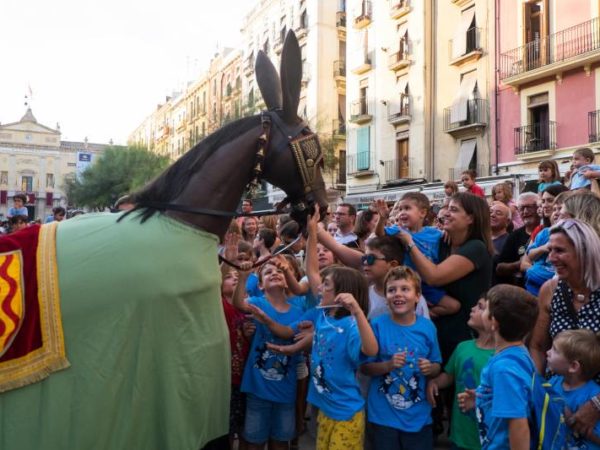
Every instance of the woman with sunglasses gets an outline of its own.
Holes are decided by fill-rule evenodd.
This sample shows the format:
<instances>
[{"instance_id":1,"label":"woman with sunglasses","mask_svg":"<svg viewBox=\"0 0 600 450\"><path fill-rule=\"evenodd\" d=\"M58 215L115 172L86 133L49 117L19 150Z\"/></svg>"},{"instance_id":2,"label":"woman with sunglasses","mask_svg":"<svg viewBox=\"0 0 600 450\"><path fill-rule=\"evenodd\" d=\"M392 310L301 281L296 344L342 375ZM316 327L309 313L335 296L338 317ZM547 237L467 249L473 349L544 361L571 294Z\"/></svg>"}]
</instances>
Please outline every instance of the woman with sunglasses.
<instances>
[{"instance_id":1,"label":"woman with sunglasses","mask_svg":"<svg viewBox=\"0 0 600 450\"><path fill-rule=\"evenodd\" d=\"M576 219L568 219L560 222L551 228L548 259L555 267L557 279L548 281L541 287L539 299L539 315L530 340L530 352L540 373L544 373L546 366L546 353L551 347L553 338L562 331L576 329L589 329L595 332L600 331L600 265L596 262L600 253L600 239L591 225ZM575 431L586 437L600 417L600 398L585 404L568 421ZM597 375L596 382L600 381Z\"/></svg>"},{"instance_id":2,"label":"woman with sunglasses","mask_svg":"<svg viewBox=\"0 0 600 450\"><path fill-rule=\"evenodd\" d=\"M430 285L443 287L446 293L460 302L461 306L457 313L436 319L439 340L444 361L448 359L457 344L472 337L467 323L471 308L476 304L481 295L489 289L491 282L493 249L491 235L489 206L485 200L468 193L458 193L451 198L445 215L443 228L449 239L450 244L440 243L440 263L436 264L431 261L416 247L410 234L405 232L398 234L423 280Z\"/></svg>"}]
</instances>

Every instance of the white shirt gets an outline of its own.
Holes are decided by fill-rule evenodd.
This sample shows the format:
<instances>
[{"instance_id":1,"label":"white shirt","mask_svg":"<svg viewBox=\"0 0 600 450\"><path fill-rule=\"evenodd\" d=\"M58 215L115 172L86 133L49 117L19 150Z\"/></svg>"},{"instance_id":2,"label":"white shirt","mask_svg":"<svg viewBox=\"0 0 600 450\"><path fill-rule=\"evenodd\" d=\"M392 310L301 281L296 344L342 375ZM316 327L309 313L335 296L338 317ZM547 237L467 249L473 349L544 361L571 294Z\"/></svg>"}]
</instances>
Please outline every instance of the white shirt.
<instances>
[{"instance_id":1,"label":"white shirt","mask_svg":"<svg viewBox=\"0 0 600 450\"><path fill-rule=\"evenodd\" d=\"M333 237L338 243L343 245L357 240L357 235L352 232L345 234L340 233L340 232L339 228L335 233Z\"/></svg>"}]
</instances>

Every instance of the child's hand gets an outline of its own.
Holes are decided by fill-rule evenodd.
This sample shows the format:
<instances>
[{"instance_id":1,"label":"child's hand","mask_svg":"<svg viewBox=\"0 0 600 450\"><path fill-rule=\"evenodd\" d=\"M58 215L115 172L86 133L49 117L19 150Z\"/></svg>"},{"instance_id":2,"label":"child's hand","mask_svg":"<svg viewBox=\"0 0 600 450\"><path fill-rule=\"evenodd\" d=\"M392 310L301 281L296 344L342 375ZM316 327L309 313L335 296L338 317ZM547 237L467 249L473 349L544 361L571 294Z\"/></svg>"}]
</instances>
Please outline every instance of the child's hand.
<instances>
[{"instance_id":1,"label":"child's hand","mask_svg":"<svg viewBox=\"0 0 600 450\"><path fill-rule=\"evenodd\" d=\"M381 218L380 220L385 220L389 217L390 211L385 200L381 199L375 199L370 206L370 209L377 212Z\"/></svg>"},{"instance_id":2,"label":"child's hand","mask_svg":"<svg viewBox=\"0 0 600 450\"><path fill-rule=\"evenodd\" d=\"M316 235L316 234L318 230L318 224L320 220L320 212L318 207L315 207L315 210L313 214L309 216L307 223L307 230L309 235Z\"/></svg>"},{"instance_id":3,"label":"child's hand","mask_svg":"<svg viewBox=\"0 0 600 450\"><path fill-rule=\"evenodd\" d=\"M248 304L248 311L251 313L255 320L256 320L260 323L264 324L268 324L271 320L269 316L261 309L255 305L251 304Z\"/></svg>"},{"instance_id":4,"label":"child's hand","mask_svg":"<svg viewBox=\"0 0 600 450\"><path fill-rule=\"evenodd\" d=\"M247 278L249 274L253 267L253 265L252 261L244 261L239 263L239 277L242 278Z\"/></svg>"},{"instance_id":5,"label":"child's hand","mask_svg":"<svg viewBox=\"0 0 600 450\"><path fill-rule=\"evenodd\" d=\"M226 233L224 240L224 257L230 261L236 260L238 256L238 245L240 238L239 234L235 233Z\"/></svg>"},{"instance_id":6,"label":"child's hand","mask_svg":"<svg viewBox=\"0 0 600 450\"><path fill-rule=\"evenodd\" d=\"M433 371L434 366L428 359L424 358L419 358L418 361L418 366L422 374L427 377L431 375Z\"/></svg>"},{"instance_id":7,"label":"child's hand","mask_svg":"<svg viewBox=\"0 0 600 450\"><path fill-rule=\"evenodd\" d=\"M427 399L431 406L435 408L437 406L437 402L436 398L439 394L439 387L436 380L428 380L427 385Z\"/></svg>"},{"instance_id":8,"label":"child's hand","mask_svg":"<svg viewBox=\"0 0 600 450\"><path fill-rule=\"evenodd\" d=\"M474 389L466 389L464 392L457 394L457 399L459 408L461 412L465 413L474 409L475 407L475 399L476 395Z\"/></svg>"},{"instance_id":9,"label":"child's hand","mask_svg":"<svg viewBox=\"0 0 600 450\"><path fill-rule=\"evenodd\" d=\"M276 353L278 353L290 356L296 353L297 353L298 349L297 349L295 344L291 345L280 345L267 342L266 347L270 350Z\"/></svg>"},{"instance_id":10,"label":"child's hand","mask_svg":"<svg viewBox=\"0 0 600 450\"><path fill-rule=\"evenodd\" d=\"M298 326L299 332L294 336L294 340L296 341L301 340L306 336L310 335L312 338L312 335L314 331L314 324L310 321L303 321L298 324Z\"/></svg>"},{"instance_id":11,"label":"child's hand","mask_svg":"<svg viewBox=\"0 0 600 450\"><path fill-rule=\"evenodd\" d=\"M338 294L334 301L335 303L340 304L354 315L358 314L361 310L361 309L353 295L348 293L342 293Z\"/></svg>"},{"instance_id":12,"label":"child's hand","mask_svg":"<svg viewBox=\"0 0 600 450\"><path fill-rule=\"evenodd\" d=\"M388 362L390 368L390 372L394 370L395 369L400 368L404 366L406 362L406 352L401 352L403 353L398 353L394 354L390 360Z\"/></svg>"},{"instance_id":13,"label":"child's hand","mask_svg":"<svg viewBox=\"0 0 600 450\"><path fill-rule=\"evenodd\" d=\"M244 337L248 340L252 338L256 330L256 326L254 322L250 320L243 322L242 328L242 332Z\"/></svg>"}]
</instances>

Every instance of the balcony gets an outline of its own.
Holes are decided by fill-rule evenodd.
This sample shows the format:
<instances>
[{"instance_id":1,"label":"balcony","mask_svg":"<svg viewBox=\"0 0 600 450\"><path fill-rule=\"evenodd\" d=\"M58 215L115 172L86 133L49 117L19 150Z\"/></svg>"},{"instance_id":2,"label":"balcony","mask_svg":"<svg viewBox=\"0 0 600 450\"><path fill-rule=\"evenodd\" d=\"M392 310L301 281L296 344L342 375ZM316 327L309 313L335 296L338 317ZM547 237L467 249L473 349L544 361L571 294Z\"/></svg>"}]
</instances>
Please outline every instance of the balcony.
<instances>
[{"instance_id":1,"label":"balcony","mask_svg":"<svg viewBox=\"0 0 600 450\"><path fill-rule=\"evenodd\" d=\"M346 41L346 12L344 11L338 11L336 14L336 26L338 35L338 39L342 41Z\"/></svg>"},{"instance_id":2,"label":"balcony","mask_svg":"<svg viewBox=\"0 0 600 450\"><path fill-rule=\"evenodd\" d=\"M415 172L414 167L414 158L405 158L401 159L396 159L384 161L380 161L384 168L384 184L388 185L392 185L404 180L415 178L413 172Z\"/></svg>"},{"instance_id":3,"label":"balcony","mask_svg":"<svg viewBox=\"0 0 600 450\"><path fill-rule=\"evenodd\" d=\"M345 60L338 60L334 61L333 74L334 79L336 83L336 87L338 91L338 93L343 94L345 93L346 83L346 64Z\"/></svg>"},{"instance_id":4,"label":"balcony","mask_svg":"<svg viewBox=\"0 0 600 450\"><path fill-rule=\"evenodd\" d=\"M350 122L357 124L363 124L371 121L373 117L370 113L368 102L366 98L362 98L351 103L351 113Z\"/></svg>"},{"instance_id":5,"label":"balcony","mask_svg":"<svg viewBox=\"0 0 600 450\"><path fill-rule=\"evenodd\" d=\"M372 156L370 151L365 151L354 154L347 155L347 162L346 160L348 174L356 177L359 176L368 176L374 173L372 161Z\"/></svg>"},{"instance_id":6,"label":"balcony","mask_svg":"<svg viewBox=\"0 0 600 450\"><path fill-rule=\"evenodd\" d=\"M465 40L465 49L455 49L454 46L458 44L453 40L449 41L450 64L458 67L468 63L477 61L483 54L483 52L480 44L481 28L474 27L467 30Z\"/></svg>"},{"instance_id":7,"label":"balcony","mask_svg":"<svg viewBox=\"0 0 600 450\"><path fill-rule=\"evenodd\" d=\"M308 29L306 23L302 23L295 29L295 33L298 40L299 41L303 39L307 36Z\"/></svg>"},{"instance_id":8,"label":"balcony","mask_svg":"<svg viewBox=\"0 0 600 450\"><path fill-rule=\"evenodd\" d=\"M483 99L467 100L467 117L465 121L452 122L452 107L444 108L444 132L448 133L454 136L465 134L467 132L480 131L488 125L488 109L487 100Z\"/></svg>"},{"instance_id":9,"label":"balcony","mask_svg":"<svg viewBox=\"0 0 600 450\"><path fill-rule=\"evenodd\" d=\"M390 12L390 17L393 19L399 19L403 17L411 11L410 2L409 0L389 0Z\"/></svg>"},{"instance_id":10,"label":"balcony","mask_svg":"<svg viewBox=\"0 0 600 450\"><path fill-rule=\"evenodd\" d=\"M400 100L398 104L388 104L388 122L392 125L397 125L406 124L411 121L410 106L410 96L407 94L400 94Z\"/></svg>"},{"instance_id":11,"label":"balcony","mask_svg":"<svg viewBox=\"0 0 600 450\"><path fill-rule=\"evenodd\" d=\"M281 36L277 38L276 39L273 48L274 52L278 55L282 52L283 45L285 37Z\"/></svg>"},{"instance_id":12,"label":"balcony","mask_svg":"<svg viewBox=\"0 0 600 450\"><path fill-rule=\"evenodd\" d=\"M524 159L539 157L543 157L551 155L557 146L556 141L556 122L552 121L548 121L520 127L514 129L514 141L515 155Z\"/></svg>"},{"instance_id":13,"label":"balcony","mask_svg":"<svg viewBox=\"0 0 600 450\"><path fill-rule=\"evenodd\" d=\"M400 50L390 55L388 59L388 68L395 72L408 68L410 66L411 62L407 51L408 45L405 41L401 41Z\"/></svg>"},{"instance_id":14,"label":"balcony","mask_svg":"<svg viewBox=\"0 0 600 450\"><path fill-rule=\"evenodd\" d=\"M599 18L590 20L514 49L500 55L500 78L505 84L516 88L523 84L550 76L555 76L560 80L563 72L581 67L589 74L593 63L600 61L600 39Z\"/></svg>"},{"instance_id":15,"label":"balcony","mask_svg":"<svg viewBox=\"0 0 600 450\"><path fill-rule=\"evenodd\" d=\"M597 111L592 111L588 113L588 133L589 137L588 142L593 143L600 141L600 110L595 110Z\"/></svg>"},{"instance_id":16,"label":"balcony","mask_svg":"<svg viewBox=\"0 0 600 450\"><path fill-rule=\"evenodd\" d=\"M338 119L332 121L332 135L334 140L345 140L346 138L346 125L344 121L342 120Z\"/></svg>"},{"instance_id":17,"label":"balcony","mask_svg":"<svg viewBox=\"0 0 600 450\"><path fill-rule=\"evenodd\" d=\"M449 180L460 180L462 174L467 168L461 167L454 167L449 169ZM478 165L474 167L478 177L484 177L489 176L489 167L485 165Z\"/></svg>"},{"instance_id":18,"label":"balcony","mask_svg":"<svg viewBox=\"0 0 600 450\"><path fill-rule=\"evenodd\" d=\"M354 29L360 29L364 28L370 24L372 20L372 4L370 0L363 0L360 9L357 13L356 17L354 19Z\"/></svg>"},{"instance_id":19,"label":"balcony","mask_svg":"<svg viewBox=\"0 0 600 450\"><path fill-rule=\"evenodd\" d=\"M360 75L369 71L372 69L372 57L370 52L362 55L359 63L352 71L355 75Z\"/></svg>"}]
</instances>

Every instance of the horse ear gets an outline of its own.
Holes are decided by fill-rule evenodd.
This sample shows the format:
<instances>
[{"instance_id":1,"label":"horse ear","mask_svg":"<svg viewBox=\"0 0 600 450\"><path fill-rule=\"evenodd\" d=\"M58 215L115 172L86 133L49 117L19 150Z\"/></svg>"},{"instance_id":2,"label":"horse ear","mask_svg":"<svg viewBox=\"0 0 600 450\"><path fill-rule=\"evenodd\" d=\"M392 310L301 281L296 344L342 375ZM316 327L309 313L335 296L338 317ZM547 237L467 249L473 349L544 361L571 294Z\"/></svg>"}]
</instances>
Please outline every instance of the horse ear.
<instances>
[{"instance_id":1,"label":"horse ear","mask_svg":"<svg viewBox=\"0 0 600 450\"><path fill-rule=\"evenodd\" d=\"M280 84L280 79L274 66L270 60L262 50L258 52L255 65L256 80L265 103L267 109L282 109L282 94Z\"/></svg>"},{"instance_id":2,"label":"horse ear","mask_svg":"<svg viewBox=\"0 0 600 450\"><path fill-rule=\"evenodd\" d=\"M298 115L297 111L299 102L301 86L302 72L302 66L301 53L295 33L291 29L287 34L282 51L280 72L281 76L281 84L283 96L283 118L288 123L295 123L298 119Z\"/></svg>"}]
</instances>

